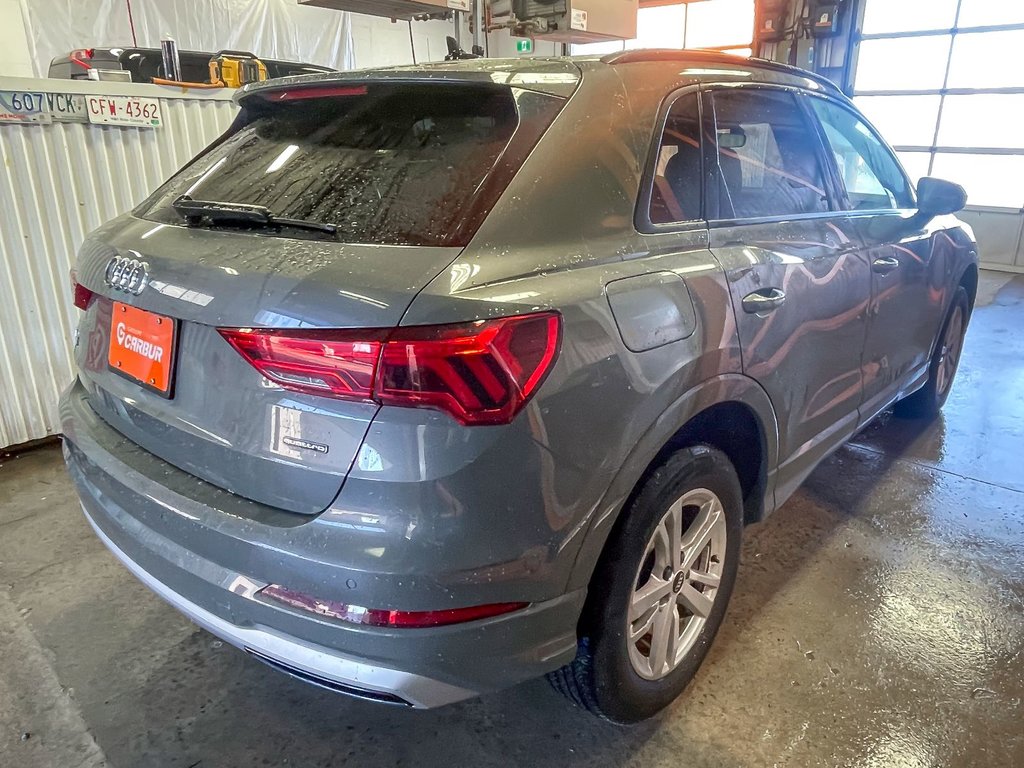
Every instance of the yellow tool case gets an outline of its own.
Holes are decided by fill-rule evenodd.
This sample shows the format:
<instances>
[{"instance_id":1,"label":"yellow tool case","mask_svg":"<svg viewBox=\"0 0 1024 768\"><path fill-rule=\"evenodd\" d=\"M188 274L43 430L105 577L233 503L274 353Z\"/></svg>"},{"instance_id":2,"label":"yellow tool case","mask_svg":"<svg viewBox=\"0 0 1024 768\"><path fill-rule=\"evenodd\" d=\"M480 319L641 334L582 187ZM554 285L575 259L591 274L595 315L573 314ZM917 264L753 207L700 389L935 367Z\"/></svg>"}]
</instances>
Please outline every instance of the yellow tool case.
<instances>
[{"instance_id":1,"label":"yellow tool case","mask_svg":"<svg viewBox=\"0 0 1024 768\"><path fill-rule=\"evenodd\" d=\"M252 53L237 51L224 50L216 54L209 62L211 83L233 88L237 88L249 83L267 80L267 69L264 63Z\"/></svg>"}]
</instances>

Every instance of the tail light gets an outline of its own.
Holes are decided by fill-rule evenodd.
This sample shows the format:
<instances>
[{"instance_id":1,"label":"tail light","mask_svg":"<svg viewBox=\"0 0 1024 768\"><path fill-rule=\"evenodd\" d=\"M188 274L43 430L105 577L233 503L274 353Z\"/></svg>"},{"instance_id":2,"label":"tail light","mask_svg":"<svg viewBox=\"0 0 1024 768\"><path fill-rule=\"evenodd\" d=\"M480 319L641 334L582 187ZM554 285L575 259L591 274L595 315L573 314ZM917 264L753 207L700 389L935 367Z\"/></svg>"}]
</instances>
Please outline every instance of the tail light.
<instances>
[{"instance_id":1,"label":"tail light","mask_svg":"<svg viewBox=\"0 0 1024 768\"><path fill-rule=\"evenodd\" d=\"M92 59L94 55L94 49L91 48L87 49L76 49L71 52L69 58L71 62L85 69L90 69L92 66L85 61Z\"/></svg>"},{"instance_id":2,"label":"tail light","mask_svg":"<svg viewBox=\"0 0 1024 768\"><path fill-rule=\"evenodd\" d=\"M263 375L288 389L338 398L373 401L387 405L434 408L447 412L463 424L508 424L535 393L553 365L559 349L561 321L557 313L547 312L453 325L403 327L392 330L311 330L219 329L222 336Z\"/></svg>"},{"instance_id":3,"label":"tail light","mask_svg":"<svg viewBox=\"0 0 1024 768\"><path fill-rule=\"evenodd\" d=\"M220 329L221 335L251 364L266 377L286 388L304 392L350 399L371 400L375 372L384 334L333 330L286 330Z\"/></svg>"},{"instance_id":4,"label":"tail light","mask_svg":"<svg viewBox=\"0 0 1024 768\"><path fill-rule=\"evenodd\" d=\"M94 292L82 285L77 280L77 274L73 269L70 274L71 279L73 299L74 306L84 311L88 309L95 295Z\"/></svg>"},{"instance_id":5,"label":"tail light","mask_svg":"<svg viewBox=\"0 0 1024 768\"><path fill-rule=\"evenodd\" d=\"M421 628L448 625L495 617L525 608L529 603L521 602L489 604L460 608L425 611L406 611L387 609L372 609L318 598L272 583L260 590L258 594L295 608L342 621L370 626L400 628Z\"/></svg>"}]
</instances>

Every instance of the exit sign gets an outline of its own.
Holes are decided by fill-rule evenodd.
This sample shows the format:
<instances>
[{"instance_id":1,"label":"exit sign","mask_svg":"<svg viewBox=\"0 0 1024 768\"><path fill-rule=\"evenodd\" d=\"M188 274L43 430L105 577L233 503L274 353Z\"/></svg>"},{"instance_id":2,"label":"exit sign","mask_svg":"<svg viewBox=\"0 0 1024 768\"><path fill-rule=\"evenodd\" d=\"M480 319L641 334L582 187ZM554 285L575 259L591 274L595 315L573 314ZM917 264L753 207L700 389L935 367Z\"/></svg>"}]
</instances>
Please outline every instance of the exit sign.
<instances>
[{"instance_id":1,"label":"exit sign","mask_svg":"<svg viewBox=\"0 0 1024 768\"><path fill-rule=\"evenodd\" d=\"M516 42L516 49L518 53L528 53L532 52L533 48L533 43L532 39L518 39Z\"/></svg>"}]
</instances>

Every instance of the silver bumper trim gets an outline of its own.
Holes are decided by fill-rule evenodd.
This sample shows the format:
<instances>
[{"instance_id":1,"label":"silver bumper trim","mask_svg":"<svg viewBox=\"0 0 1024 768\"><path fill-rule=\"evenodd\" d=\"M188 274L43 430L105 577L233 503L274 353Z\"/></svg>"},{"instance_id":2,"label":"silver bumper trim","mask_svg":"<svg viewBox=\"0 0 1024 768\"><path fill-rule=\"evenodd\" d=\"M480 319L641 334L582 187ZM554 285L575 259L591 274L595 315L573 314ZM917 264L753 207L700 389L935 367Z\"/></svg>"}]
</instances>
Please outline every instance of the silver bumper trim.
<instances>
[{"instance_id":1,"label":"silver bumper trim","mask_svg":"<svg viewBox=\"0 0 1024 768\"><path fill-rule=\"evenodd\" d=\"M277 662L283 667L297 668L308 675L336 683L339 689L347 687L397 696L416 708L431 708L441 706L474 696L475 692L426 677L346 657L326 648L306 644L285 636L263 629L236 626L207 611L168 587L136 563L101 530L83 505L85 517L99 538L124 566L146 586L197 624L230 644Z\"/></svg>"}]
</instances>

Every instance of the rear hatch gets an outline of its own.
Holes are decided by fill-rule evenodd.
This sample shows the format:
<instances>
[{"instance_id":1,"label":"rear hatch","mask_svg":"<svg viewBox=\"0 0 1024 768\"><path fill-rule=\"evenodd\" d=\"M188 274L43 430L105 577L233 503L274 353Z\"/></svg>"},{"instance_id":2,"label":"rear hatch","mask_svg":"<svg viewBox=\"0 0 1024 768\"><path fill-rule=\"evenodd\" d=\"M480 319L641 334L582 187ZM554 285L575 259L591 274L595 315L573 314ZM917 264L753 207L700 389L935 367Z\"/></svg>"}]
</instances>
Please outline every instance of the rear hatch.
<instances>
[{"instance_id":1,"label":"rear hatch","mask_svg":"<svg viewBox=\"0 0 1024 768\"><path fill-rule=\"evenodd\" d=\"M234 132L180 172L136 210L94 231L80 250L76 281L94 294L80 325L77 361L90 404L103 419L145 449L184 471L254 501L304 515L323 511L339 491L378 407L373 401L341 399L284 388L259 374L222 336L218 329L388 329L396 327L417 293L454 260L560 108L562 97L492 82L408 78L400 81L364 81L262 90L246 98ZM139 358L161 363L139 374Z\"/></svg>"}]
</instances>

